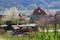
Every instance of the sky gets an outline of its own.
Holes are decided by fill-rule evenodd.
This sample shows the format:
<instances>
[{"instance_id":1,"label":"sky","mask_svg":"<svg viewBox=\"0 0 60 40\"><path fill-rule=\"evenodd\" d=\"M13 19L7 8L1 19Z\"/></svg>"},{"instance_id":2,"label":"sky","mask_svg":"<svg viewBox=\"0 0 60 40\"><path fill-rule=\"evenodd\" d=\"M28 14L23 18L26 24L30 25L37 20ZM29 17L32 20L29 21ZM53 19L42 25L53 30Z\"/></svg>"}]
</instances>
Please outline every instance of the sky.
<instances>
[{"instance_id":1,"label":"sky","mask_svg":"<svg viewBox=\"0 0 60 40\"><path fill-rule=\"evenodd\" d=\"M22 9L29 9L29 10L34 8L38 6L43 8L46 9L60 9L60 0L0 0L0 10L4 10L8 8L10 8L14 6L21 10Z\"/></svg>"}]
</instances>

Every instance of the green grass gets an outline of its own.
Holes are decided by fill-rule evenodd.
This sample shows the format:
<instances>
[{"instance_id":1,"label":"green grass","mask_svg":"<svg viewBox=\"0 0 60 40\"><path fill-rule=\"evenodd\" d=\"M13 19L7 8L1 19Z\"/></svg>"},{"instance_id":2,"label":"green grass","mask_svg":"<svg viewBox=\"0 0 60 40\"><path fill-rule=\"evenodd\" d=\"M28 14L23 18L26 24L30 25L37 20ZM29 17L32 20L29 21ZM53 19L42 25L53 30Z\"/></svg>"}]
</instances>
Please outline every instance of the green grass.
<instances>
[{"instance_id":1,"label":"green grass","mask_svg":"<svg viewBox=\"0 0 60 40\"><path fill-rule=\"evenodd\" d=\"M6 36L5 34L0 35L1 38L5 39L5 40L60 40L60 32L58 32L58 36L56 36L54 37L54 33L41 33L41 32L37 32L36 35L34 37L23 37L23 36L19 36L18 38L17 36ZM55 39L54 39L55 38Z\"/></svg>"}]
</instances>

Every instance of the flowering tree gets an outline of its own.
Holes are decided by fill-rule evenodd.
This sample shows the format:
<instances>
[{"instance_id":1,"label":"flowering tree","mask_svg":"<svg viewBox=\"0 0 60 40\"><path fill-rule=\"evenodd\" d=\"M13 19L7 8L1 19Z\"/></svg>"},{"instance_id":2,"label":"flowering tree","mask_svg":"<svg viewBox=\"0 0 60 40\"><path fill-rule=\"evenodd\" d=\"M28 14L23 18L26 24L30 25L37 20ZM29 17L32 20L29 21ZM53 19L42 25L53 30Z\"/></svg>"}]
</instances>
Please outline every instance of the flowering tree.
<instances>
[{"instance_id":1,"label":"flowering tree","mask_svg":"<svg viewBox=\"0 0 60 40\"><path fill-rule=\"evenodd\" d=\"M44 32L45 27L47 30L48 33L49 26L47 25L52 24L53 21L54 23L54 19L53 18L43 17L39 19L36 23L39 27L40 25L40 28L42 28Z\"/></svg>"}]
</instances>

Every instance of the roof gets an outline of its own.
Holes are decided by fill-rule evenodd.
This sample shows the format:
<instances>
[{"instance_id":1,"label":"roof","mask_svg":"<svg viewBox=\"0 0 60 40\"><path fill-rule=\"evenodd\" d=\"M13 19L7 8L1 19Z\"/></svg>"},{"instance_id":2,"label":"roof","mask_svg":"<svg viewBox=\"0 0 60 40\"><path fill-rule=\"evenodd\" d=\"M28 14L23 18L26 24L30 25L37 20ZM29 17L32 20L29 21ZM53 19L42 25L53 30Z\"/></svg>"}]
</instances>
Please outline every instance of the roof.
<instances>
[{"instance_id":1,"label":"roof","mask_svg":"<svg viewBox=\"0 0 60 40\"><path fill-rule=\"evenodd\" d=\"M45 11L47 15L52 14L50 15L55 15L57 13L54 11Z\"/></svg>"},{"instance_id":2,"label":"roof","mask_svg":"<svg viewBox=\"0 0 60 40\"><path fill-rule=\"evenodd\" d=\"M46 14L44 10L43 10L39 7L33 11L33 14L42 14L40 13L45 14Z\"/></svg>"}]
</instances>

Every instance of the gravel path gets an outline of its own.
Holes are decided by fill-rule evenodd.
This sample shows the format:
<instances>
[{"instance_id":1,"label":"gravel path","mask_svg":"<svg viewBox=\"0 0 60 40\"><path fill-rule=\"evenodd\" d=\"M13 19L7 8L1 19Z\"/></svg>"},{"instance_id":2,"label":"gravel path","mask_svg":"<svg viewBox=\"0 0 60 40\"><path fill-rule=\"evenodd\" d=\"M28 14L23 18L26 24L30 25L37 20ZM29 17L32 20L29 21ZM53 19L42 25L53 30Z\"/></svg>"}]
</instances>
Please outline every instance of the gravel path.
<instances>
[{"instance_id":1,"label":"gravel path","mask_svg":"<svg viewBox=\"0 0 60 40\"><path fill-rule=\"evenodd\" d=\"M50 32L54 32L55 30L48 30L49 33ZM60 29L57 30L56 31L60 32ZM44 30L45 33L46 31L47 33L47 30ZM43 31L39 30L41 32L43 32Z\"/></svg>"}]
</instances>

